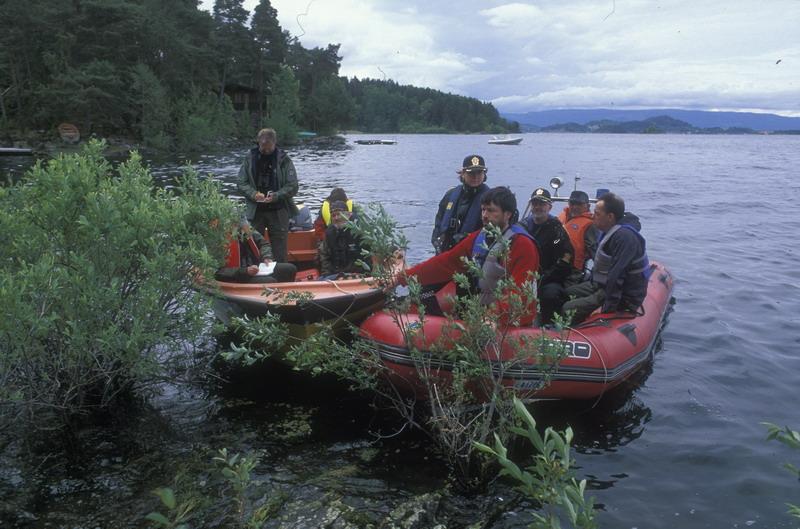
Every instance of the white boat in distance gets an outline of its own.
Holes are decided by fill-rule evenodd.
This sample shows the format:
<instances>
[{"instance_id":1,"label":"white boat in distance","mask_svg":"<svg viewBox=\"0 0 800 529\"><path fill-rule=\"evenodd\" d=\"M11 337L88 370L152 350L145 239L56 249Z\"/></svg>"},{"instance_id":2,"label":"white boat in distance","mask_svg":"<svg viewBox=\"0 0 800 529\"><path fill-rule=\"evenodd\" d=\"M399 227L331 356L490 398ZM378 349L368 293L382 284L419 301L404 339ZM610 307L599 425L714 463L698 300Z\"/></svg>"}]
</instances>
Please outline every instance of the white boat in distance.
<instances>
[{"instance_id":1,"label":"white boat in distance","mask_svg":"<svg viewBox=\"0 0 800 529\"><path fill-rule=\"evenodd\" d=\"M503 138L494 137L488 141L489 144L500 145L517 145L521 143L523 139L522 137L512 138L507 138L503 137Z\"/></svg>"},{"instance_id":2,"label":"white boat in distance","mask_svg":"<svg viewBox=\"0 0 800 529\"><path fill-rule=\"evenodd\" d=\"M393 145L397 143L397 140L387 139L362 139L358 140L354 140L354 143L362 145Z\"/></svg>"}]
</instances>

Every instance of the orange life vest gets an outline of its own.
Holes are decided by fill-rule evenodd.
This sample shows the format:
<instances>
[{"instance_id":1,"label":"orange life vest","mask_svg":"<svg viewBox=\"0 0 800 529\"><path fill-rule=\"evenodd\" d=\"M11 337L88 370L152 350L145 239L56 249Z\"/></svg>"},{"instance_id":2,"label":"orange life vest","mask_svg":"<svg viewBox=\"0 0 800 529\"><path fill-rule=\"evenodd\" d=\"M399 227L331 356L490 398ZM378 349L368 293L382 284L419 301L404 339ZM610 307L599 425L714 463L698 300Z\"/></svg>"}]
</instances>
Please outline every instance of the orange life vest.
<instances>
[{"instance_id":1,"label":"orange life vest","mask_svg":"<svg viewBox=\"0 0 800 529\"><path fill-rule=\"evenodd\" d=\"M240 242L237 237L232 237L229 241L229 246L226 260L225 267L230 268L241 268L242 258L240 251ZM254 257L255 255L256 261L260 261L260 252L252 236L247 237L247 244Z\"/></svg>"},{"instance_id":2,"label":"orange life vest","mask_svg":"<svg viewBox=\"0 0 800 529\"><path fill-rule=\"evenodd\" d=\"M587 258L585 244L585 233L593 225L593 215L587 212L567 220L568 206L559 214L558 218L562 223L567 232L573 247L575 254L573 265L575 269L582 271L584 263ZM594 256L588 256L589 259Z\"/></svg>"}]
</instances>

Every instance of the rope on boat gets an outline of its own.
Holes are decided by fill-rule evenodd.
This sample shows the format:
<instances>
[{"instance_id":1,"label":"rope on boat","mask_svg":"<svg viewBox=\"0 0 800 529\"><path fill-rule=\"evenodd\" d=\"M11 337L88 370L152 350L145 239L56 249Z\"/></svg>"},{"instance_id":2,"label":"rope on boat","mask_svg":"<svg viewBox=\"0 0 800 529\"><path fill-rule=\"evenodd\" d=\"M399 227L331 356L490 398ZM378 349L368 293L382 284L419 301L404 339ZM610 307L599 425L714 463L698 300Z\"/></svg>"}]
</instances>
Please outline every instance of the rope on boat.
<instances>
[{"instance_id":1,"label":"rope on boat","mask_svg":"<svg viewBox=\"0 0 800 529\"><path fill-rule=\"evenodd\" d=\"M608 382L608 372L606 363L601 353L599 348L594 344L590 338L575 328L569 327L569 330L575 332L592 345L599 357L603 366L605 382ZM590 408L594 408L600 401L604 393L599 394Z\"/></svg>"}]
</instances>

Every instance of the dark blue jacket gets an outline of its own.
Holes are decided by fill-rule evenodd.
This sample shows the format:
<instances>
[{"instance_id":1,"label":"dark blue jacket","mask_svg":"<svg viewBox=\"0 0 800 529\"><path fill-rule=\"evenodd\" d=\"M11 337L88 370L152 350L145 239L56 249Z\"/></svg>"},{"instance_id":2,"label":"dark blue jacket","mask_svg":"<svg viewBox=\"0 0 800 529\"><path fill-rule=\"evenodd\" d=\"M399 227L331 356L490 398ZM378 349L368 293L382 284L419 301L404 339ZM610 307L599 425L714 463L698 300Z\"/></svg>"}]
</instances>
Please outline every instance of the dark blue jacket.
<instances>
[{"instance_id":1,"label":"dark blue jacket","mask_svg":"<svg viewBox=\"0 0 800 529\"><path fill-rule=\"evenodd\" d=\"M463 185L452 188L444 196L440 202L435 221L431 239L432 244L438 253L448 250L454 246L468 235L482 227L480 202L483 194L490 189L485 183L475 188L469 188Z\"/></svg>"}]
</instances>

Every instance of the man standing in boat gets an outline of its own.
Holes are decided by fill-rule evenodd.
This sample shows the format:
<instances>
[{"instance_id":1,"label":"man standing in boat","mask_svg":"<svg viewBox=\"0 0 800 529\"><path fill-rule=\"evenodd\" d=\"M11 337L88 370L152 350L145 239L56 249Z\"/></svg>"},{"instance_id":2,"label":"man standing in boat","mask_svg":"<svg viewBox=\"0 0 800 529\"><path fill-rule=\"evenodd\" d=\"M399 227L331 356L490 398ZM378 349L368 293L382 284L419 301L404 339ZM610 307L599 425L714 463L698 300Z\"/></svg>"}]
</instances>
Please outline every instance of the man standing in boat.
<instances>
[{"instance_id":1,"label":"man standing in boat","mask_svg":"<svg viewBox=\"0 0 800 529\"><path fill-rule=\"evenodd\" d=\"M256 231L261 234L267 229L276 262L286 262L288 258L287 242L290 218L294 217L298 211L293 199L298 190L297 174L292 161L284 151L276 146L277 140L275 130L266 128L259 131L257 138L258 146L251 149L246 157L239 171L237 187L246 199L246 215Z\"/></svg>"},{"instance_id":2,"label":"man standing in boat","mask_svg":"<svg viewBox=\"0 0 800 529\"><path fill-rule=\"evenodd\" d=\"M593 259L597 245L598 232L593 222L593 216L590 211L589 198L587 193L576 189L570 195L568 204L559 215L558 219L564 227L571 241L575 254L573 264L574 270L568 279L566 284L571 285L579 283L590 278L593 265Z\"/></svg>"},{"instance_id":3,"label":"man standing in boat","mask_svg":"<svg viewBox=\"0 0 800 529\"><path fill-rule=\"evenodd\" d=\"M485 183L487 170L483 157L476 155L469 155L462 161L462 169L458 172L462 185L449 189L440 202L435 220L431 241L437 254L449 250L472 232L481 228L481 198L489 189Z\"/></svg>"},{"instance_id":4,"label":"man standing in boat","mask_svg":"<svg viewBox=\"0 0 800 529\"><path fill-rule=\"evenodd\" d=\"M605 193L597 202L594 215L594 225L603 234L599 241L594 260L592 279L567 288L566 293L570 300L563 305L563 313L574 310L573 323L581 322L600 306L605 313L618 311L637 312L646 296L648 281L651 271L646 251L645 239L639 232L641 227L638 217L625 211L625 204L622 198L612 193Z\"/></svg>"},{"instance_id":5,"label":"man standing in boat","mask_svg":"<svg viewBox=\"0 0 800 529\"><path fill-rule=\"evenodd\" d=\"M496 187L483 194L480 203L483 228L469 234L451 249L435 256L405 271L398 279L399 284L406 284L407 277L415 276L422 285L441 284L451 281L454 274L467 272L466 259L472 259L483 271L477 285L482 305L495 304L499 321L504 322L511 311L510 296L495 300L495 290L500 280L510 278L518 289L526 308L525 313L520 319L520 325L531 325L536 315L536 275L539 265L539 253L533 240L523 228L513 223L512 218L518 213L515 195L507 187ZM490 227L494 227L509 244L507 256L500 255L503 247L499 239L495 241Z\"/></svg>"}]
</instances>

